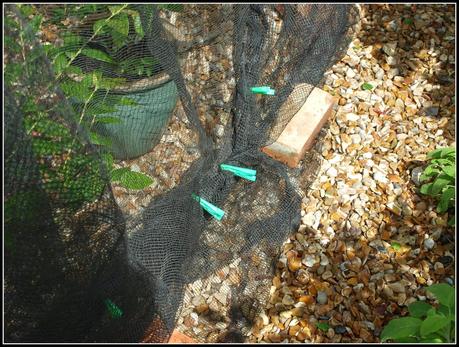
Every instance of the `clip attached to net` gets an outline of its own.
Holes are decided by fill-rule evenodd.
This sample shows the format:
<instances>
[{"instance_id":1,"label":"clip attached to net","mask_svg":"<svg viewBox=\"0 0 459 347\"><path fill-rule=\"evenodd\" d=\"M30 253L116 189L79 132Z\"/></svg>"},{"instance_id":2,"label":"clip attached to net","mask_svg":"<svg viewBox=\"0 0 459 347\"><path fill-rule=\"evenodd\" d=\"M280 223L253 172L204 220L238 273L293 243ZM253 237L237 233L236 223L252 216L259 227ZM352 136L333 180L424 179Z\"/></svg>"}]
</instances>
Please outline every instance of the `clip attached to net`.
<instances>
[{"instance_id":1,"label":"clip attached to net","mask_svg":"<svg viewBox=\"0 0 459 347\"><path fill-rule=\"evenodd\" d=\"M233 173L235 175L246 179L252 181L256 181L256 170L229 165L225 164L221 164L220 166L222 170L229 171Z\"/></svg>"},{"instance_id":2,"label":"clip attached to net","mask_svg":"<svg viewBox=\"0 0 459 347\"><path fill-rule=\"evenodd\" d=\"M275 95L275 90L270 88L269 86L262 86L258 87L252 87L251 89L252 93L258 94L269 95Z\"/></svg>"},{"instance_id":3,"label":"clip attached to net","mask_svg":"<svg viewBox=\"0 0 459 347\"><path fill-rule=\"evenodd\" d=\"M109 299L105 299L104 302L106 306L112 317L113 318L120 318L123 314L122 310L114 303Z\"/></svg>"},{"instance_id":4,"label":"clip attached to net","mask_svg":"<svg viewBox=\"0 0 459 347\"><path fill-rule=\"evenodd\" d=\"M200 203L201 207L203 208L215 218L220 221L223 217L225 213L224 211L200 197L199 197L194 194L192 194L192 198Z\"/></svg>"}]
</instances>

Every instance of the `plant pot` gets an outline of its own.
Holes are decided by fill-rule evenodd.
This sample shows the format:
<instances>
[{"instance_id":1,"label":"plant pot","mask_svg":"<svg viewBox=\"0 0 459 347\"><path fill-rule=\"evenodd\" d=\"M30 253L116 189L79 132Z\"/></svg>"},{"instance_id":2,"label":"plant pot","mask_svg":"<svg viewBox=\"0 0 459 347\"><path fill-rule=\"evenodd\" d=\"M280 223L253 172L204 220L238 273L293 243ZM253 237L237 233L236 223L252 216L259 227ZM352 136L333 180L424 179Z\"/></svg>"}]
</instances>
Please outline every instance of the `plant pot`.
<instances>
[{"instance_id":1,"label":"plant pot","mask_svg":"<svg viewBox=\"0 0 459 347\"><path fill-rule=\"evenodd\" d=\"M117 111L105 115L112 116L120 119L121 123L96 124L94 130L101 135L110 139L111 144L108 148L116 159L124 160L134 158L142 155L150 151L160 140L168 123L178 98L178 92L174 81L170 79L168 75L163 74L153 78L144 79L127 84L113 90L109 94L125 96L134 101L138 105L116 105Z\"/></svg>"}]
</instances>

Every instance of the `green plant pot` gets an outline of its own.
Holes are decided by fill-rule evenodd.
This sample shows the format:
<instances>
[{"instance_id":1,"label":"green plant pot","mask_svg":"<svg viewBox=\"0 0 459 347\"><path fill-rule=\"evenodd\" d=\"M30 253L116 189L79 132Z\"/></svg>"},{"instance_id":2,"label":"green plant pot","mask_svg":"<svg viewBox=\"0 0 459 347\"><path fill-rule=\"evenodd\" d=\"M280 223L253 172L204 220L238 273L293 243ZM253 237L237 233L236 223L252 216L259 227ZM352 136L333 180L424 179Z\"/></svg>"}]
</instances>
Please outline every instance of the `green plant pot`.
<instances>
[{"instance_id":1,"label":"green plant pot","mask_svg":"<svg viewBox=\"0 0 459 347\"><path fill-rule=\"evenodd\" d=\"M108 138L112 144L108 147L116 159L124 160L134 158L142 155L150 151L160 140L171 116L178 98L178 92L174 81L167 77L162 76L145 87L145 81L138 81L137 86L133 85L117 89L110 93L125 96L135 101L136 105L116 105L117 111L106 115L117 117L122 121L120 123L108 124L97 124L94 129L97 133Z\"/></svg>"}]
</instances>

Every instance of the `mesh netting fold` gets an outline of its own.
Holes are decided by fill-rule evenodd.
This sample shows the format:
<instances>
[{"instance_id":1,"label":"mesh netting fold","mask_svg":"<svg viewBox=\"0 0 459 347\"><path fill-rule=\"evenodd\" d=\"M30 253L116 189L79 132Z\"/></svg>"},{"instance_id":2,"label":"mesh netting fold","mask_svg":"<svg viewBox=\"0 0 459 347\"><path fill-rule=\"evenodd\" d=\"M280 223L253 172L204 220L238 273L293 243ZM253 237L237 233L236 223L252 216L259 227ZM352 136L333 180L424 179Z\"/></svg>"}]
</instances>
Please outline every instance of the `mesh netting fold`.
<instances>
[{"instance_id":1,"label":"mesh netting fold","mask_svg":"<svg viewBox=\"0 0 459 347\"><path fill-rule=\"evenodd\" d=\"M10 40L6 46L5 123L5 340L11 342L166 342L176 324L182 306L191 300L183 288L237 261L238 283L229 289L231 326L225 341L241 339L237 332L252 321L269 294L271 277L280 246L299 225L301 200L306 182L314 177L313 159L305 160L301 168L291 169L261 153L260 148L273 142L321 80L325 71L346 48L356 16L354 6L309 4L295 5L184 5L180 10L141 5L113 8L102 5L82 6L78 22L68 8L75 5L37 5L38 12L51 22L58 38L51 45L58 49L50 59L49 46L33 34L33 16L25 14L12 4L5 7L5 35ZM183 151L175 157L167 152L173 145L163 141L152 151L164 146L165 154L147 172L158 182L163 182L157 171L169 156L182 163L186 155L196 154L179 173L177 182L172 185L157 183L161 193L152 196L139 213L129 214L117 204L105 159L110 150L94 140L94 136L125 136L128 142L118 141L117 159L130 160L143 152L132 144L145 141L148 146L163 140L173 126L188 132L193 140L174 142ZM145 113L159 125L151 130L122 129L115 135L110 125L85 121L100 114L122 115L135 109L128 99L121 107L113 110L113 103L135 92L134 100L145 107L126 118L134 122ZM167 82L173 83L178 103L172 121L147 108L162 103L166 92L148 93ZM247 181L219 168L222 163L258 170L256 182ZM221 208L226 215L219 221L202 209L193 194ZM212 132L212 123L224 112L229 117L218 140ZM275 96L257 95L250 92L253 86L269 86L275 90ZM108 84L115 79L122 79L125 85L121 88ZM211 65L201 58L206 54L216 56ZM114 17L119 21L106 27L103 21ZM74 69L65 75L59 66ZM219 66L224 79L212 70ZM203 72L197 80L193 77L201 68ZM135 33L142 31L142 39L135 39ZM20 68L25 73L15 74L14 67ZM19 50L13 42L23 42Z\"/></svg>"}]
</instances>

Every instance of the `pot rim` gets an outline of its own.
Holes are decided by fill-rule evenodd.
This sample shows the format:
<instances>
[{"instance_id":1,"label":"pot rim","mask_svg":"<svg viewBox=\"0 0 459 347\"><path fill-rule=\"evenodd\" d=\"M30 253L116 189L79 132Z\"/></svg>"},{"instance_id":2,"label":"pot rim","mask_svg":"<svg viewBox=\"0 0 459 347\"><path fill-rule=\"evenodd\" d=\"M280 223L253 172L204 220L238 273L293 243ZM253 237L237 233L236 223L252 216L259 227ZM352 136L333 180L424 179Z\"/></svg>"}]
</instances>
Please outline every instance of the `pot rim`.
<instances>
[{"instance_id":1,"label":"pot rim","mask_svg":"<svg viewBox=\"0 0 459 347\"><path fill-rule=\"evenodd\" d=\"M151 77L147 77L136 81L123 83L123 85L110 89L110 93L129 93L147 91L161 86L173 80L166 72L162 72ZM75 81L80 82L83 78L83 76L73 75L68 76Z\"/></svg>"},{"instance_id":2,"label":"pot rim","mask_svg":"<svg viewBox=\"0 0 459 347\"><path fill-rule=\"evenodd\" d=\"M114 88L110 90L110 92L121 93L128 93L145 91L153 89L162 86L173 79L165 72L160 73L154 76L145 78L135 81L131 82L127 82L120 86Z\"/></svg>"}]
</instances>

